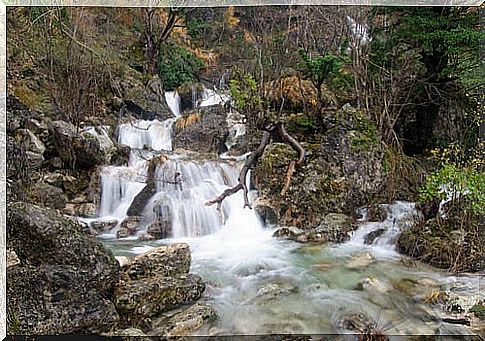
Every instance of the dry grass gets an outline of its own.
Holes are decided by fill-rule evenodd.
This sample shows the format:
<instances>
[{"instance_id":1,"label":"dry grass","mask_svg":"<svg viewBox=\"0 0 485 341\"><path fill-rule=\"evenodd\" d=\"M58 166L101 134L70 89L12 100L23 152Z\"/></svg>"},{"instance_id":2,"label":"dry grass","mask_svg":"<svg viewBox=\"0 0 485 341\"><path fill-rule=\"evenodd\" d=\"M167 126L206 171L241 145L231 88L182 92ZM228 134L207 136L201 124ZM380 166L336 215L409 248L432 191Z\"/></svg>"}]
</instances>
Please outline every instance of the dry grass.
<instances>
[{"instance_id":1,"label":"dry grass","mask_svg":"<svg viewBox=\"0 0 485 341\"><path fill-rule=\"evenodd\" d=\"M196 112L192 112L194 113L189 113L187 116L179 118L176 122L175 125L177 131L180 131L191 125L195 124L200 121L201 117L200 113Z\"/></svg>"}]
</instances>

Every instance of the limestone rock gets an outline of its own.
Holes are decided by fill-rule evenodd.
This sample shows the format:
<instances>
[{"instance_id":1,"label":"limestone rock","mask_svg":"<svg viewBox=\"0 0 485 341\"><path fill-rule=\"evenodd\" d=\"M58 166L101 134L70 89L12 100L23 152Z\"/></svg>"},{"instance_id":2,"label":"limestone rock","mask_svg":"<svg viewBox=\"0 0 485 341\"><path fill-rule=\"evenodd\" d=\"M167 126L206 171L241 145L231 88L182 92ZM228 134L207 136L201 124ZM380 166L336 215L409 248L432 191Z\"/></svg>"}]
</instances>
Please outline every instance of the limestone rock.
<instances>
[{"instance_id":1,"label":"limestone rock","mask_svg":"<svg viewBox=\"0 0 485 341\"><path fill-rule=\"evenodd\" d=\"M154 276L167 276L185 275L189 272L191 261L191 256L188 244L178 243L158 247L134 258L131 263L125 271L125 273L131 280L151 277Z\"/></svg>"},{"instance_id":2,"label":"limestone rock","mask_svg":"<svg viewBox=\"0 0 485 341\"><path fill-rule=\"evenodd\" d=\"M143 278L136 280L121 281L115 291L115 305L118 310L128 322L144 317L149 317L156 316L163 312L170 310L181 305L190 303L200 298L205 288L205 285L199 275L190 274L185 276L173 277L169 277L157 276L149 278Z\"/></svg>"},{"instance_id":3,"label":"limestone rock","mask_svg":"<svg viewBox=\"0 0 485 341\"><path fill-rule=\"evenodd\" d=\"M354 256L346 266L347 268L352 269L357 269L366 267L375 262L374 258L370 253L366 252L358 255Z\"/></svg>"},{"instance_id":4,"label":"limestone rock","mask_svg":"<svg viewBox=\"0 0 485 341\"><path fill-rule=\"evenodd\" d=\"M31 195L34 202L40 205L55 209L63 209L66 205L66 197L62 190L62 189L50 185L45 183L35 183L31 188Z\"/></svg>"}]
</instances>

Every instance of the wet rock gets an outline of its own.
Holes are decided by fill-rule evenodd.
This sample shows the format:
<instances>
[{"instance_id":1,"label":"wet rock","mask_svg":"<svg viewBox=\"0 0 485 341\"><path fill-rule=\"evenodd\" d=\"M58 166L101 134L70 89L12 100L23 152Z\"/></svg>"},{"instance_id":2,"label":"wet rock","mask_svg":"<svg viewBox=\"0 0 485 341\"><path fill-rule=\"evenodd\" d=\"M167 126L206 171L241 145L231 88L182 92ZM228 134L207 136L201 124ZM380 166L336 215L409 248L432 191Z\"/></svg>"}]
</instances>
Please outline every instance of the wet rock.
<instances>
[{"instance_id":1,"label":"wet rock","mask_svg":"<svg viewBox=\"0 0 485 341\"><path fill-rule=\"evenodd\" d=\"M12 266L18 265L21 263L18 257L15 252L11 250L7 250L6 253L6 267L8 268Z\"/></svg>"},{"instance_id":2,"label":"wet rock","mask_svg":"<svg viewBox=\"0 0 485 341\"><path fill-rule=\"evenodd\" d=\"M197 119L191 119L190 116L186 116L179 118L176 124L173 138L174 148L178 148L185 149L202 153L213 153L220 154L226 151L225 142L229 133L226 118L226 114L224 106L216 106L206 107L198 109L197 113L192 113L188 115L197 115Z\"/></svg>"},{"instance_id":3,"label":"wet rock","mask_svg":"<svg viewBox=\"0 0 485 341\"><path fill-rule=\"evenodd\" d=\"M90 224L90 228L97 232L107 232L117 226L118 222L117 220L109 220L105 221L95 220L97 221L92 221Z\"/></svg>"},{"instance_id":4,"label":"wet rock","mask_svg":"<svg viewBox=\"0 0 485 341\"><path fill-rule=\"evenodd\" d=\"M188 244L178 243L158 247L134 258L129 266L124 273L128 278L133 280L135 279L146 278L154 276L170 276L185 275L189 272L191 261L191 256Z\"/></svg>"},{"instance_id":5,"label":"wet rock","mask_svg":"<svg viewBox=\"0 0 485 341\"><path fill-rule=\"evenodd\" d=\"M137 216L133 216L131 217L127 217L120 225L120 227L116 234L117 238L125 238L133 235L137 232L141 218Z\"/></svg>"},{"instance_id":6,"label":"wet rock","mask_svg":"<svg viewBox=\"0 0 485 341\"><path fill-rule=\"evenodd\" d=\"M62 188L63 186L64 177L63 174L55 172L53 173L48 173L43 176L43 181L48 184L55 187Z\"/></svg>"},{"instance_id":7,"label":"wet rock","mask_svg":"<svg viewBox=\"0 0 485 341\"><path fill-rule=\"evenodd\" d=\"M62 189L50 185L45 183L35 183L31 188L31 196L33 200L36 204L42 205L50 208L57 209L63 209L66 205L66 197L62 190Z\"/></svg>"},{"instance_id":8,"label":"wet rock","mask_svg":"<svg viewBox=\"0 0 485 341\"><path fill-rule=\"evenodd\" d=\"M50 124L49 129L52 135L52 139L55 147L63 161L73 169L80 169L91 168L97 165L103 164L105 160L105 156L100 147L98 140L94 137L83 136L77 132L75 127L68 123L63 121L55 121Z\"/></svg>"},{"instance_id":9,"label":"wet rock","mask_svg":"<svg viewBox=\"0 0 485 341\"><path fill-rule=\"evenodd\" d=\"M265 225L274 225L278 223L278 218L275 210L267 200L260 199L258 198L253 204L253 208L260 218Z\"/></svg>"},{"instance_id":10,"label":"wet rock","mask_svg":"<svg viewBox=\"0 0 485 341\"><path fill-rule=\"evenodd\" d=\"M378 238L382 235L383 235L386 230L381 228L382 229L375 230L366 235L364 239L364 243L369 245L371 244Z\"/></svg>"},{"instance_id":11,"label":"wet rock","mask_svg":"<svg viewBox=\"0 0 485 341\"><path fill-rule=\"evenodd\" d=\"M199 329L205 324L214 321L218 318L218 314L211 306L204 304L197 303L192 306L167 318L165 317L158 320L154 321L153 325L154 329L153 335L163 335L168 337L173 336L184 336L192 334Z\"/></svg>"},{"instance_id":12,"label":"wet rock","mask_svg":"<svg viewBox=\"0 0 485 341\"><path fill-rule=\"evenodd\" d=\"M290 283L269 283L264 286L258 290L257 294L254 300L255 303L260 304L267 303L282 296L287 296L298 292L298 287Z\"/></svg>"},{"instance_id":13,"label":"wet rock","mask_svg":"<svg viewBox=\"0 0 485 341\"><path fill-rule=\"evenodd\" d=\"M149 317L156 316L163 312L170 310L184 304L190 303L200 298L205 288L205 285L199 275L188 274L188 275L176 277L167 277L157 276L149 278L143 278L136 280L121 281L116 288L114 301L117 309L128 323L143 317Z\"/></svg>"},{"instance_id":14,"label":"wet rock","mask_svg":"<svg viewBox=\"0 0 485 341\"><path fill-rule=\"evenodd\" d=\"M358 289L364 290L367 291L372 291L381 293L385 293L392 289L388 286L384 284L376 278L372 277L367 277L362 280L358 285Z\"/></svg>"},{"instance_id":15,"label":"wet rock","mask_svg":"<svg viewBox=\"0 0 485 341\"><path fill-rule=\"evenodd\" d=\"M146 206L149 201L157 191L156 189L156 185L154 181L148 181L146 185L135 197L127 212L127 216L141 216Z\"/></svg>"},{"instance_id":16,"label":"wet rock","mask_svg":"<svg viewBox=\"0 0 485 341\"><path fill-rule=\"evenodd\" d=\"M100 241L85 232L82 226L75 220L62 215L55 210L24 203L12 203L7 208L7 247L16 253L25 265L10 267L7 272L8 309L18 318L21 334L43 334L101 332L110 328L118 319L117 313L110 299L115 285L119 279L119 266L112 253L104 248Z\"/></svg>"},{"instance_id":17,"label":"wet rock","mask_svg":"<svg viewBox=\"0 0 485 341\"><path fill-rule=\"evenodd\" d=\"M334 213L329 213L322 219L319 225L315 230L315 233L323 236L326 241L335 242L341 242L345 241L349 239L352 231L353 231L358 227L354 223L351 217L344 214Z\"/></svg>"},{"instance_id":18,"label":"wet rock","mask_svg":"<svg viewBox=\"0 0 485 341\"><path fill-rule=\"evenodd\" d=\"M346 267L349 269L358 269L366 267L375 262L374 258L370 253L366 252L355 256L347 263Z\"/></svg>"},{"instance_id":19,"label":"wet rock","mask_svg":"<svg viewBox=\"0 0 485 341\"><path fill-rule=\"evenodd\" d=\"M108 154L109 154L109 160L111 165L118 166L122 166L127 165L129 160L131 149L129 146L117 144L112 148L111 148Z\"/></svg>"},{"instance_id":20,"label":"wet rock","mask_svg":"<svg viewBox=\"0 0 485 341\"><path fill-rule=\"evenodd\" d=\"M304 231L295 227L283 227L274 232L273 237L280 238L285 238L293 240L296 240L300 235L304 234Z\"/></svg>"},{"instance_id":21,"label":"wet rock","mask_svg":"<svg viewBox=\"0 0 485 341\"><path fill-rule=\"evenodd\" d=\"M342 329L351 331L353 332L362 333L375 329L371 327L376 323L372 319L363 313L359 312L351 312L341 317L338 322L338 326Z\"/></svg>"},{"instance_id":22,"label":"wet rock","mask_svg":"<svg viewBox=\"0 0 485 341\"><path fill-rule=\"evenodd\" d=\"M75 205L74 211L77 216L87 218L93 218L97 216L97 207L95 204L91 203L85 203L83 204Z\"/></svg>"},{"instance_id":23,"label":"wet rock","mask_svg":"<svg viewBox=\"0 0 485 341\"><path fill-rule=\"evenodd\" d=\"M138 239L138 240L143 241L150 241L155 240L158 239L153 236L147 233L143 233Z\"/></svg>"}]
</instances>

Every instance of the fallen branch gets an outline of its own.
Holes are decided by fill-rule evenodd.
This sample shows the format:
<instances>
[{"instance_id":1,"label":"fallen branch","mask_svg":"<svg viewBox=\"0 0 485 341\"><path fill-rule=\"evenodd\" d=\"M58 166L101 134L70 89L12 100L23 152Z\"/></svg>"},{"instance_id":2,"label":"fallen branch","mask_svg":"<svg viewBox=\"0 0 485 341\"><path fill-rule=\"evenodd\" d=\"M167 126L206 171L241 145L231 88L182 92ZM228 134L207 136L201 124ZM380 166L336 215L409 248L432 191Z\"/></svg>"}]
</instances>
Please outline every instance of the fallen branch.
<instances>
[{"instance_id":1,"label":"fallen branch","mask_svg":"<svg viewBox=\"0 0 485 341\"><path fill-rule=\"evenodd\" d=\"M291 161L289 165L285 182L281 195L285 194L290 184L292 176L297 168L301 166L304 162L306 153L304 148L297 140L287 133L282 122L277 122L279 123L269 125L268 127L264 129L259 147L248 157L239 175L237 185L224 191L220 196L210 201L206 202L205 206L210 206L216 203L218 204L218 210L220 210L222 202L225 198L236 193L242 189L244 193L244 207L252 208L248 199L248 190L246 184L246 180L249 169L255 166L267 146L275 133L279 135L284 140L298 153L299 156L297 161Z\"/></svg>"},{"instance_id":2,"label":"fallen branch","mask_svg":"<svg viewBox=\"0 0 485 341\"><path fill-rule=\"evenodd\" d=\"M255 165L263 153L266 147L270 143L271 135L275 127L276 126L271 126L262 132L263 133L259 147L248 157L242 169L238 178L238 184L235 186L226 190L218 197L210 201L206 202L205 206L210 206L216 203L218 204L218 209L219 211L223 200L227 197L238 192L239 190L243 189L244 193L244 207L252 208L249 202L248 197L248 190L246 184L246 180L247 174L250 168Z\"/></svg>"}]
</instances>

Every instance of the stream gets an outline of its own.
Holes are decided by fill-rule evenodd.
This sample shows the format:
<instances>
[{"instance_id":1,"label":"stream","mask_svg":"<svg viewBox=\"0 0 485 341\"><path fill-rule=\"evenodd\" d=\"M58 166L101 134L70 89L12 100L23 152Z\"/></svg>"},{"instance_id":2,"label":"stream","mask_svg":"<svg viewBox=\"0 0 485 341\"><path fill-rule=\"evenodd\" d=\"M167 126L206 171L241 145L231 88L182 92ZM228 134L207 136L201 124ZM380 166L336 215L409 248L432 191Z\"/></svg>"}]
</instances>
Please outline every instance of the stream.
<instances>
[{"instance_id":1,"label":"stream","mask_svg":"<svg viewBox=\"0 0 485 341\"><path fill-rule=\"evenodd\" d=\"M123 124L118 127L118 142L132 147L129 164L121 167L105 166L101 174L101 203L98 219L83 219L87 224L94 220L118 222L110 231L98 237L118 256L132 257L162 244L180 242L189 243L192 255L191 272L200 275L208 285L201 300L213 306L221 317L212 325L223 334L258 334L281 333L316 334L354 333L348 321L373 321L380 332L389 335L442 334L477 334L478 330L464 326L442 322L441 318L453 316L438 304L432 305L423 302L432 292L446 291L475 300L485 298L485 292L480 292L480 276L469 274L455 276L409 260L395 251L395 239L417 213L413 203L399 202L387 206L387 219L383 222L368 222L363 218L350 240L342 244L310 245L272 238L277 226L264 226L253 209L244 208L242 191L225 199L220 213L215 206L204 206L205 202L216 197L224 190L235 185L243 162L240 158L233 158L223 155L218 161L201 159L192 153L172 152L172 126L180 113L179 99L175 93L167 93L166 98L176 118L163 121L139 121L134 124ZM128 217L127 212L135 197L144 188L150 159L162 153L167 159L156 167L156 193L146 205L136 234L126 238L116 238L121 222ZM172 238L147 241L138 239L161 215L168 221ZM205 88L198 106L218 105L229 99ZM230 149L235 138L244 133L244 125L227 114L231 133L227 144ZM383 228L383 233L369 245L363 241L368 233ZM250 191L250 200L257 198L257 192ZM203 328L197 332L204 336L209 331Z\"/></svg>"}]
</instances>

